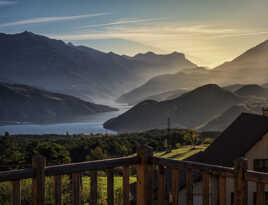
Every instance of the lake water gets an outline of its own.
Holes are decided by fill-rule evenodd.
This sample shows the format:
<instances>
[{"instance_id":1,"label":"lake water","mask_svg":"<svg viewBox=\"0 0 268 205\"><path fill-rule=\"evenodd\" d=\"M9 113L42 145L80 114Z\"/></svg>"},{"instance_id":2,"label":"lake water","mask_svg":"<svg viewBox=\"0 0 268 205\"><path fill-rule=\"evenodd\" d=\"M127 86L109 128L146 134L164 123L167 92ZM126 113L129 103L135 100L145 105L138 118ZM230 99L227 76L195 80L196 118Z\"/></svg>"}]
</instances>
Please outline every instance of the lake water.
<instances>
[{"instance_id":1,"label":"lake water","mask_svg":"<svg viewBox=\"0 0 268 205\"><path fill-rule=\"evenodd\" d=\"M121 114L129 109L130 109L130 107L125 105L113 105L111 106L116 107L120 110L119 111L103 113L95 114L96 115L91 115L80 120L76 122L61 123L53 124L24 124L12 125L0 126L0 135L2 135L6 132L9 132L11 134L66 134L67 131L70 134L77 134L82 133L86 134L93 133L116 133L112 131L104 129L103 127L103 123L108 120Z\"/></svg>"}]
</instances>

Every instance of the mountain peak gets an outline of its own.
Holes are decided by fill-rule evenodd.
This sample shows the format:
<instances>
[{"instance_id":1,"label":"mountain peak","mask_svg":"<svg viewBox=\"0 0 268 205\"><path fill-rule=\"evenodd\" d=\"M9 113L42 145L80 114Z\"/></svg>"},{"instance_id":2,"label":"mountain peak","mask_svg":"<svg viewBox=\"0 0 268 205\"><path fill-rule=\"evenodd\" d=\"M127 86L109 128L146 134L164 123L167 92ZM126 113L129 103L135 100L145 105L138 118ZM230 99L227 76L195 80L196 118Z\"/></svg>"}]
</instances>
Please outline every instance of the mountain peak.
<instances>
[{"instance_id":1,"label":"mountain peak","mask_svg":"<svg viewBox=\"0 0 268 205\"><path fill-rule=\"evenodd\" d=\"M181 56L185 57L186 56L182 53L175 51L167 55L174 56Z\"/></svg>"},{"instance_id":2,"label":"mountain peak","mask_svg":"<svg viewBox=\"0 0 268 205\"><path fill-rule=\"evenodd\" d=\"M20 33L20 34L25 35L35 35L35 34L29 31L25 30L25 31Z\"/></svg>"},{"instance_id":3,"label":"mountain peak","mask_svg":"<svg viewBox=\"0 0 268 205\"><path fill-rule=\"evenodd\" d=\"M32 32L26 30L23 32L14 34L13 36L25 37L29 37L29 38L37 36L40 36Z\"/></svg>"},{"instance_id":4,"label":"mountain peak","mask_svg":"<svg viewBox=\"0 0 268 205\"><path fill-rule=\"evenodd\" d=\"M202 86L196 89L202 90L200 89L205 90L205 89L208 90L216 90L223 89L221 87L216 84L209 84Z\"/></svg>"},{"instance_id":5,"label":"mountain peak","mask_svg":"<svg viewBox=\"0 0 268 205\"><path fill-rule=\"evenodd\" d=\"M190 96L194 97L198 97L202 96L205 97L217 96L221 96L223 95L229 97L227 96L232 96L234 95L230 92L225 90L216 84L208 84L203 86L202 86L195 89L189 92L184 94L183 96L186 97L190 97ZM177 98L178 99L181 97Z\"/></svg>"}]
</instances>

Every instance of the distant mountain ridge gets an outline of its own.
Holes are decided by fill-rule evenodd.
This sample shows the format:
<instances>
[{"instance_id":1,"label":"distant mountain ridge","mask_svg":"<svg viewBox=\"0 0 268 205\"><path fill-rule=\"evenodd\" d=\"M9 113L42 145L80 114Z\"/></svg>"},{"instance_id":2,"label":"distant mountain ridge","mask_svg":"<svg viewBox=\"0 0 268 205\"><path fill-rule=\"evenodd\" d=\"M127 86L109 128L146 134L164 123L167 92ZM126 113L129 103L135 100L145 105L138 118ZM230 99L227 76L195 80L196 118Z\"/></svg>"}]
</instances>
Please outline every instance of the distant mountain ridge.
<instances>
[{"instance_id":1,"label":"distant mountain ridge","mask_svg":"<svg viewBox=\"0 0 268 205\"><path fill-rule=\"evenodd\" d=\"M132 88L137 86L154 75L178 71L184 68L195 67L196 65L187 60L182 54L162 55L153 54L153 58L148 58L139 59L138 56L129 58L112 53L106 53L90 48L83 46L75 46L69 43L67 44L62 41L52 39L26 31L26 32L15 34L6 34L0 33L0 54L1 58L0 65L0 77L9 82L14 82L47 89L53 91L73 95L88 100L93 101L104 100L102 101L112 100ZM158 57L162 59L169 58L166 62L162 60L161 66L155 61Z\"/></svg>"},{"instance_id":2,"label":"distant mountain ridge","mask_svg":"<svg viewBox=\"0 0 268 205\"><path fill-rule=\"evenodd\" d=\"M187 92L189 92L185 89L179 89L175 90L166 92L151 96L150 95L147 99L155 100L158 101L171 100L176 98Z\"/></svg>"},{"instance_id":3,"label":"distant mountain ridge","mask_svg":"<svg viewBox=\"0 0 268 205\"><path fill-rule=\"evenodd\" d=\"M191 89L195 88L192 82L193 82L197 85L203 85L209 82L208 76L210 71L206 69L201 67L197 67L197 68L180 71L174 74L166 74L157 76L152 78L146 82L142 85L120 96L116 101L123 103L133 104L133 102L140 102L144 99L148 98L150 96L156 95L174 90L181 89L191 90Z\"/></svg>"},{"instance_id":4,"label":"distant mountain ridge","mask_svg":"<svg viewBox=\"0 0 268 205\"><path fill-rule=\"evenodd\" d=\"M18 122L36 122L40 123L51 122L62 122L75 120L76 118L89 115L103 112L116 111L117 109L84 101L74 97L57 93L54 93L24 85L4 83L0 82L0 124L7 122L11 123Z\"/></svg>"},{"instance_id":5,"label":"distant mountain ridge","mask_svg":"<svg viewBox=\"0 0 268 205\"><path fill-rule=\"evenodd\" d=\"M210 84L198 88L192 91L186 93L175 99L166 101L158 102L150 100L142 102L123 114L104 123L105 128L123 132L147 130L155 128L167 128L167 120L169 117L173 128L194 128L208 122L211 118L215 117L234 105L238 104L244 101L245 99L221 88L214 84Z\"/></svg>"},{"instance_id":6,"label":"distant mountain ridge","mask_svg":"<svg viewBox=\"0 0 268 205\"><path fill-rule=\"evenodd\" d=\"M253 97L268 98L268 88L264 88L258 85L254 84L249 84L251 85L246 85L235 91L235 93L241 96Z\"/></svg>"},{"instance_id":7,"label":"distant mountain ridge","mask_svg":"<svg viewBox=\"0 0 268 205\"><path fill-rule=\"evenodd\" d=\"M211 120L204 126L197 130L202 131L222 131L226 129L241 113L252 113L259 114L255 112L254 112L244 104L240 104L242 105L235 105L230 108L223 113L219 116Z\"/></svg>"},{"instance_id":8,"label":"distant mountain ridge","mask_svg":"<svg viewBox=\"0 0 268 205\"><path fill-rule=\"evenodd\" d=\"M263 84L268 82L268 41L266 41L250 49L233 60L229 62L223 64L211 70L203 69L188 69L185 71L180 71L175 74L163 75L157 76L152 78L142 85L124 94L118 98L118 101L126 103L133 101L133 99L143 99L148 96L183 88L189 89L193 89L209 83L216 84L223 86L242 84Z\"/></svg>"}]
</instances>

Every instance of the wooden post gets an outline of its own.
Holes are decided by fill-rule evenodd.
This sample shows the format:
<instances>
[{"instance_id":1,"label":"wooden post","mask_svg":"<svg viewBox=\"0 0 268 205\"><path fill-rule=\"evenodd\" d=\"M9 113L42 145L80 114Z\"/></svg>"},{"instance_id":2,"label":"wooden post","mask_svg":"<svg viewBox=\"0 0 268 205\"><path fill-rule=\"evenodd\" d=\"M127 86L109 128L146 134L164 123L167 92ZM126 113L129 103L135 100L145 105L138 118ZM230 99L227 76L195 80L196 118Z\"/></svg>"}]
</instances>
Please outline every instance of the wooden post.
<instances>
[{"instance_id":1,"label":"wooden post","mask_svg":"<svg viewBox=\"0 0 268 205\"><path fill-rule=\"evenodd\" d=\"M220 175L219 180L219 190L218 188L219 192L219 205L226 205L227 201L226 203L226 176Z\"/></svg>"},{"instance_id":2,"label":"wooden post","mask_svg":"<svg viewBox=\"0 0 268 205\"><path fill-rule=\"evenodd\" d=\"M81 192L80 187L81 189L81 182L80 184L81 180L81 174L79 173L72 173L72 205L81 205Z\"/></svg>"},{"instance_id":3,"label":"wooden post","mask_svg":"<svg viewBox=\"0 0 268 205\"><path fill-rule=\"evenodd\" d=\"M165 170L163 166L161 165L159 165L158 168L158 195L157 199L158 205L164 205L165 197Z\"/></svg>"},{"instance_id":4,"label":"wooden post","mask_svg":"<svg viewBox=\"0 0 268 205\"><path fill-rule=\"evenodd\" d=\"M20 182L19 180L17 181L13 181L12 184L12 204L15 205L21 205L21 191Z\"/></svg>"},{"instance_id":5,"label":"wooden post","mask_svg":"<svg viewBox=\"0 0 268 205\"><path fill-rule=\"evenodd\" d=\"M188 169L186 173L186 187L187 191L186 189L187 193L187 205L193 205L193 187L192 174L192 170L190 169Z\"/></svg>"},{"instance_id":6,"label":"wooden post","mask_svg":"<svg viewBox=\"0 0 268 205\"><path fill-rule=\"evenodd\" d=\"M32 184L33 203L35 205L44 205L45 203L45 171L46 161L44 157L40 155L33 157L32 162L33 175Z\"/></svg>"},{"instance_id":7,"label":"wooden post","mask_svg":"<svg viewBox=\"0 0 268 205\"><path fill-rule=\"evenodd\" d=\"M264 196L265 185L263 183L259 183L259 182L255 185L257 185L257 199L256 197L257 203L255 204L260 205L264 205L265 203L265 194Z\"/></svg>"},{"instance_id":8,"label":"wooden post","mask_svg":"<svg viewBox=\"0 0 268 205\"><path fill-rule=\"evenodd\" d=\"M209 190L210 177L208 172L204 172L206 173L203 173L202 183L203 189L202 188L203 201L202 205L209 205L209 196L210 188Z\"/></svg>"},{"instance_id":9,"label":"wooden post","mask_svg":"<svg viewBox=\"0 0 268 205\"><path fill-rule=\"evenodd\" d=\"M91 193L90 192L91 203L89 204L93 205L97 205L97 171L92 171L91 174L91 180L90 191Z\"/></svg>"},{"instance_id":10,"label":"wooden post","mask_svg":"<svg viewBox=\"0 0 268 205\"><path fill-rule=\"evenodd\" d=\"M172 169L172 204L174 205L178 205L179 201L179 170L177 169Z\"/></svg>"},{"instance_id":11,"label":"wooden post","mask_svg":"<svg viewBox=\"0 0 268 205\"><path fill-rule=\"evenodd\" d=\"M234 172L234 204L237 205L247 205L248 195L248 183L246 178L248 165L248 161L244 158L240 158L234 162L235 167L233 168L235 169Z\"/></svg>"},{"instance_id":12,"label":"wooden post","mask_svg":"<svg viewBox=\"0 0 268 205\"><path fill-rule=\"evenodd\" d=\"M62 178L59 174L58 176L54 176L54 204L57 205L62 205L62 186L61 188L62 184Z\"/></svg>"},{"instance_id":13,"label":"wooden post","mask_svg":"<svg viewBox=\"0 0 268 205\"><path fill-rule=\"evenodd\" d=\"M123 205L128 205L130 204L129 197L130 192L129 177L129 166L124 166L123 169Z\"/></svg>"},{"instance_id":14,"label":"wooden post","mask_svg":"<svg viewBox=\"0 0 268 205\"><path fill-rule=\"evenodd\" d=\"M108 203L106 204L110 205L114 205L114 176L112 168L111 170L108 170L107 173L107 193L108 197L107 201Z\"/></svg>"},{"instance_id":15,"label":"wooden post","mask_svg":"<svg viewBox=\"0 0 268 205\"><path fill-rule=\"evenodd\" d=\"M137 164L137 192L136 190L137 196L137 205L152 205L153 197L152 198L153 190L153 171L152 158L153 154L152 150L144 146L138 149L137 150L138 156L140 159L140 163Z\"/></svg>"}]
</instances>

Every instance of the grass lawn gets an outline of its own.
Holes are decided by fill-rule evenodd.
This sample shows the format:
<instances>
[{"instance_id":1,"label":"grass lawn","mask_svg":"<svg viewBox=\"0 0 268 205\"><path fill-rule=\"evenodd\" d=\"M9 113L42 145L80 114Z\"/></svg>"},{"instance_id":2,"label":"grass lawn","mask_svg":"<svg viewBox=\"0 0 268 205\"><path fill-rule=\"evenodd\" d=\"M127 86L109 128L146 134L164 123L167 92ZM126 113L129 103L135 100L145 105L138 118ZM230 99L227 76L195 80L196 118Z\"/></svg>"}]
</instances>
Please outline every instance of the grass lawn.
<instances>
[{"instance_id":1,"label":"grass lawn","mask_svg":"<svg viewBox=\"0 0 268 205\"><path fill-rule=\"evenodd\" d=\"M166 158L169 158L177 160L182 160L191 156L201 151L203 151L210 145L203 144L205 145L199 145L194 148L190 145L182 146L181 148L175 149L174 149L170 152L166 152L166 151L154 153L154 156Z\"/></svg>"}]
</instances>

